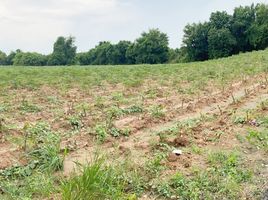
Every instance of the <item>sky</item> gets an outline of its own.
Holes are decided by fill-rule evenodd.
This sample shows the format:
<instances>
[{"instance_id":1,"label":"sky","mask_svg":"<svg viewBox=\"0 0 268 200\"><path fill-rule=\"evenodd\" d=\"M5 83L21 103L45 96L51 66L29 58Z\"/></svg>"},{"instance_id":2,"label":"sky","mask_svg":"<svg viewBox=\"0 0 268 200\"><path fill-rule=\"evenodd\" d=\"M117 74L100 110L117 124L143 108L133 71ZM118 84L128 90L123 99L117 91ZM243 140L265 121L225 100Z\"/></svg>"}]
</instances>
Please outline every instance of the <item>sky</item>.
<instances>
[{"instance_id":1,"label":"sky","mask_svg":"<svg viewBox=\"0 0 268 200\"><path fill-rule=\"evenodd\" d=\"M268 3L268 0L183 0L0 0L0 50L8 53L12 50L20 49L24 51L34 51L46 54L51 53L53 49L53 44L58 36L72 36L76 38L75 43L79 51L86 51L95 46L101 41L108 41L115 43L121 40L128 40L133 41L140 36L142 32L147 31L152 28L158 28L169 36L170 47L177 48L181 46L183 35L183 27L189 23L208 21L211 12L218 11L226 11L231 14L233 9L240 5L250 5L253 3Z\"/></svg>"}]
</instances>

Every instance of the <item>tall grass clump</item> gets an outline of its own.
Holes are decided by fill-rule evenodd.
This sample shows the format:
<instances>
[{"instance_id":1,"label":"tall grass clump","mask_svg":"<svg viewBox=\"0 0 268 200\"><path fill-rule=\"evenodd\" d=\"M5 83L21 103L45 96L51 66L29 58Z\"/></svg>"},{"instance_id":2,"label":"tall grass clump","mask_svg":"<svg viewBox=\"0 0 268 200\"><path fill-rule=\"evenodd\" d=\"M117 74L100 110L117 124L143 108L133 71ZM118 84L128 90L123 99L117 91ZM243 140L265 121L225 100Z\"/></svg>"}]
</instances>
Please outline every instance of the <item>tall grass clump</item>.
<instances>
[{"instance_id":1,"label":"tall grass clump","mask_svg":"<svg viewBox=\"0 0 268 200\"><path fill-rule=\"evenodd\" d=\"M124 184L118 177L118 175L115 169L109 166L104 165L103 159L97 158L91 163L85 166L80 166L79 171L62 185L62 200L94 200L98 199L99 200L112 199L114 200L125 199L125 195L123 190Z\"/></svg>"}]
</instances>

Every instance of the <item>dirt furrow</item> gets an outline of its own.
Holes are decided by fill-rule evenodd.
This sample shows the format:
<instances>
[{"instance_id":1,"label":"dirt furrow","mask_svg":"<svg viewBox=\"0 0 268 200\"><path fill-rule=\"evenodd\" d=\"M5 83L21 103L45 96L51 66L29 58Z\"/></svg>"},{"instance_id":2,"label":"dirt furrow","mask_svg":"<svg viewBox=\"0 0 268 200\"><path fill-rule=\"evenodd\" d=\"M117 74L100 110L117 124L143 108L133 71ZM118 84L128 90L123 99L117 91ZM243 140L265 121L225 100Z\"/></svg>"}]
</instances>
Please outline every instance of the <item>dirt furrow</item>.
<instances>
[{"instance_id":1,"label":"dirt furrow","mask_svg":"<svg viewBox=\"0 0 268 200\"><path fill-rule=\"evenodd\" d=\"M210 114L208 115L220 114L226 111L230 106L235 105L246 108L250 106L251 107L258 104L262 101L268 99L268 95L267 93L266 86L260 83L252 85L254 86L239 88L241 89L235 92L226 99L201 108L197 109L192 112L187 113L176 117L171 121L166 123L162 123L151 128L141 130L136 133L132 135L125 141L120 141L119 147L111 147L111 145L104 144L100 147L105 149L106 153L116 153L119 149L123 155L127 152L132 157L130 158L138 162L142 162L142 158L146 157L146 153L149 153L149 149L150 141L158 141L158 136L154 133L168 129L176 125L180 121L197 118L202 114L203 115ZM65 158L64 169L64 174L67 175L74 169L76 165L75 162L77 161L82 164L84 164L91 160L93 153L93 149L96 147L88 147L72 152ZM249 102L243 102L241 101L252 98Z\"/></svg>"}]
</instances>

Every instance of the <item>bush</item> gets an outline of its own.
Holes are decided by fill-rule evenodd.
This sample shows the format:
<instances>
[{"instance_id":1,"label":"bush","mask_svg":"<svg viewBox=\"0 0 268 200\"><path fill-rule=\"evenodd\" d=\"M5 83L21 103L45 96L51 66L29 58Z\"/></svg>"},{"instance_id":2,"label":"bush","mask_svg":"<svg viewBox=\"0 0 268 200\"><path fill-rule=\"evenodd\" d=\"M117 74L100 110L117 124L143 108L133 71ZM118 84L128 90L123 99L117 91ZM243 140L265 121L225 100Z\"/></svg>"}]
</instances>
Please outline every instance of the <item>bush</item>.
<instances>
[{"instance_id":1,"label":"bush","mask_svg":"<svg viewBox=\"0 0 268 200\"><path fill-rule=\"evenodd\" d=\"M42 66L46 65L47 61L47 57L44 55L37 53L33 52L35 53L28 52L24 53L25 52L21 52L16 54L13 60L13 65L20 66Z\"/></svg>"}]
</instances>

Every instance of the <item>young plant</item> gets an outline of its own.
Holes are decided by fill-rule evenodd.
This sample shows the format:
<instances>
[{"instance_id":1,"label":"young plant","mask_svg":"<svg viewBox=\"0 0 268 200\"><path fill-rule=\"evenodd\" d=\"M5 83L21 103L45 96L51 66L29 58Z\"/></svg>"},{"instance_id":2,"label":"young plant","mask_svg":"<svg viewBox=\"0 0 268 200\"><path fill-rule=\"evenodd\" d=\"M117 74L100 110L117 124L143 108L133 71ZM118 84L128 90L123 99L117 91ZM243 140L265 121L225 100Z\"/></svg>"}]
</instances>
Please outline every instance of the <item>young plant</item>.
<instances>
[{"instance_id":1,"label":"young plant","mask_svg":"<svg viewBox=\"0 0 268 200\"><path fill-rule=\"evenodd\" d=\"M166 115L165 114L163 107L160 105L154 105L156 106L152 106L149 111L150 111L151 116L154 118L162 118Z\"/></svg>"},{"instance_id":2,"label":"young plant","mask_svg":"<svg viewBox=\"0 0 268 200\"><path fill-rule=\"evenodd\" d=\"M70 124L73 130L80 130L82 128L82 124L81 117L77 116L78 115L74 115L69 117L68 118L69 124Z\"/></svg>"}]
</instances>

